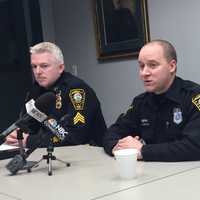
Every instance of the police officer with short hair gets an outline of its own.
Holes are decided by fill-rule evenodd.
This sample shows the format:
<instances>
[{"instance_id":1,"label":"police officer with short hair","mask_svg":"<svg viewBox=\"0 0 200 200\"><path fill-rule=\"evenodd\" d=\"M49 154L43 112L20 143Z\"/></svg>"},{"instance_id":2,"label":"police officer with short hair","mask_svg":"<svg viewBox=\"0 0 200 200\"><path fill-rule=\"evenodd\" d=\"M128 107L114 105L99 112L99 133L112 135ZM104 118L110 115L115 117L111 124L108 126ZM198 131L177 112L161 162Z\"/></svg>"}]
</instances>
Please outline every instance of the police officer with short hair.
<instances>
[{"instance_id":1,"label":"police officer with short hair","mask_svg":"<svg viewBox=\"0 0 200 200\"><path fill-rule=\"evenodd\" d=\"M62 121L62 125L68 133L64 141L61 143L58 138L42 127L40 123L33 119L27 124L31 132L27 133L24 133L23 146L29 148L37 143L41 146L47 146L51 140L55 146L66 145L75 145L88 143L99 146L102 146L102 142L106 126L102 113L99 101L94 91L82 80L65 71L64 73L64 58L61 49L55 44L48 42L42 42L30 48L31 58L31 64L35 82L33 87L27 95L26 102L32 99L36 99L47 92L54 92L56 96L55 105L51 110L51 116L56 119ZM6 139L6 144L17 145L18 143L17 136L17 132L15 129ZM21 113L22 115L26 112L24 108ZM46 135L45 140L43 135Z\"/></svg>"},{"instance_id":2,"label":"police officer with short hair","mask_svg":"<svg viewBox=\"0 0 200 200\"><path fill-rule=\"evenodd\" d=\"M126 113L121 115L113 125L108 130L104 139L104 146L105 150L108 154L112 155L115 150L127 148L136 148L138 151L138 159L142 159L145 161L185 161L200 160L200 86L193 82L184 80L176 76L177 62L176 52L172 44L164 40L155 40L146 44L141 48L138 59L139 65L139 72L141 80L143 81L146 92L134 98L132 104Z\"/></svg>"}]
</instances>

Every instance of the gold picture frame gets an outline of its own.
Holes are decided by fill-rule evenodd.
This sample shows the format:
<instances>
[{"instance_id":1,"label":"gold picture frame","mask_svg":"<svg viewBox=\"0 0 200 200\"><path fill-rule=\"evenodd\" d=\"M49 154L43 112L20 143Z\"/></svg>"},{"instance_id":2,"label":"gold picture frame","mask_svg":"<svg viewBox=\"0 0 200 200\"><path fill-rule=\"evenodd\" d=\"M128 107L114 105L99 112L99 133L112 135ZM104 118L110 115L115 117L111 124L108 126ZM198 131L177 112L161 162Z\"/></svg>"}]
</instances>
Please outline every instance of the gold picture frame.
<instances>
[{"instance_id":1,"label":"gold picture frame","mask_svg":"<svg viewBox=\"0 0 200 200\"><path fill-rule=\"evenodd\" d=\"M97 56L99 60L104 60L108 59L119 58L132 57L137 56L140 49L144 44L150 40L149 25L148 19L147 0L94 0L94 9L95 27L97 50Z\"/></svg>"}]
</instances>

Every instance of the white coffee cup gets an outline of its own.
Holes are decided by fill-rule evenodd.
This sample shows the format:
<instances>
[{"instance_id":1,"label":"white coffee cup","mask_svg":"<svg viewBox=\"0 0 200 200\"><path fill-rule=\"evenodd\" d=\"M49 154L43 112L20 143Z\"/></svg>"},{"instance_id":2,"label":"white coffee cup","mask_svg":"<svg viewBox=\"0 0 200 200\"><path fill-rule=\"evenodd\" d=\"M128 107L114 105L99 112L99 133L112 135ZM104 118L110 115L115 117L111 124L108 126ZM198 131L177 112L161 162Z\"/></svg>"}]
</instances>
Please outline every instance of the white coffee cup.
<instances>
[{"instance_id":1,"label":"white coffee cup","mask_svg":"<svg viewBox=\"0 0 200 200\"><path fill-rule=\"evenodd\" d=\"M137 149L131 148L133 149L128 148L130 149L123 149L114 151L114 155L116 159L118 167L119 174L121 178L127 179L131 179L135 177L136 177L136 171L137 153L138 153Z\"/></svg>"}]
</instances>

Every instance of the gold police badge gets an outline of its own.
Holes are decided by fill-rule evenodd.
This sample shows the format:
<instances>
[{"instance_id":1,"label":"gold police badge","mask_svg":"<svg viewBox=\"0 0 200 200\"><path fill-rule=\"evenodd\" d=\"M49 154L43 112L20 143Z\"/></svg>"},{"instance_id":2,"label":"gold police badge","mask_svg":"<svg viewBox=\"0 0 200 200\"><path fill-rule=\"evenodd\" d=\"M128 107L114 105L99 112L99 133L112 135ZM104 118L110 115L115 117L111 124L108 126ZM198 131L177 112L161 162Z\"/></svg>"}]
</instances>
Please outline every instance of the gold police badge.
<instances>
[{"instance_id":1,"label":"gold police badge","mask_svg":"<svg viewBox=\"0 0 200 200\"><path fill-rule=\"evenodd\" d=\"M76 111L77 110L83 110L85 102L85 93L84 89L72 89L69 94L71 101Z\"/></svg>"}]
</instances>

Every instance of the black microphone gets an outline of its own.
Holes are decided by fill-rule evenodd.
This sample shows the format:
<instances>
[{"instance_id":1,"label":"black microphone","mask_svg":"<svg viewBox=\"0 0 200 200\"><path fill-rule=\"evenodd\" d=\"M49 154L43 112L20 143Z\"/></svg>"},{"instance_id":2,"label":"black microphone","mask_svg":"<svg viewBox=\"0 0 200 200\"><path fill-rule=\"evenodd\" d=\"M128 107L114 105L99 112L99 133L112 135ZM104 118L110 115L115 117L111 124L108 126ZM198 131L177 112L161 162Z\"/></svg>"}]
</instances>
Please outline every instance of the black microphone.
<instances>
[{"instance_id":1,"label":"black microphone","mask_svg":"<svg viewBox=\"0 0 200 200\"><path fill-rule=\"evenodd\" d=\"M33 100L26 103L26 107L28 115L29 115L33 118L37 120L37 121L41 123L41 126L48 130L52 134L55 136L62 142L68 134L69 134L67 130L66 131L59 122L53 117L51 117L51 110L52 107L47 108L48 106L44 109L44 107L40 106L38 106L36 102L34 104L34 100ZM49 115L50 113L50 116L47 116ZM44 113L47 113L47 115L46 114ZM44 100L45 102L45 99Z\"/></svg>"},{"instance_id":2,"label":"black microphone","mask_svg":"<svg viewBox=\"0 0 200 200\"><path fill-rule=\"evenodd\" d=\"M43 122L46 118L47 120L47 116L42 115L44 113L39 113L43 116L37 116L37 120L35 115L35 117L30 116L28 113L26 113L19 119L5 130L0 134L0 145L5 142L5 138L13 131L18 128L22 130L24 132L30 132L30 130L28 126L29 122L34 118L35 119L38 121L38 117L40 117L40 121L42 120ZM46 113L50 112L50 108L52 108L55 103L55 98L56 100L55 94L52 92L47 92L36 99L36 101L35 102L32 98L28 103L34 101L35 106L39 109ZM33 110L32 112L34 112Z\"/></svg>"}]
</instances>

